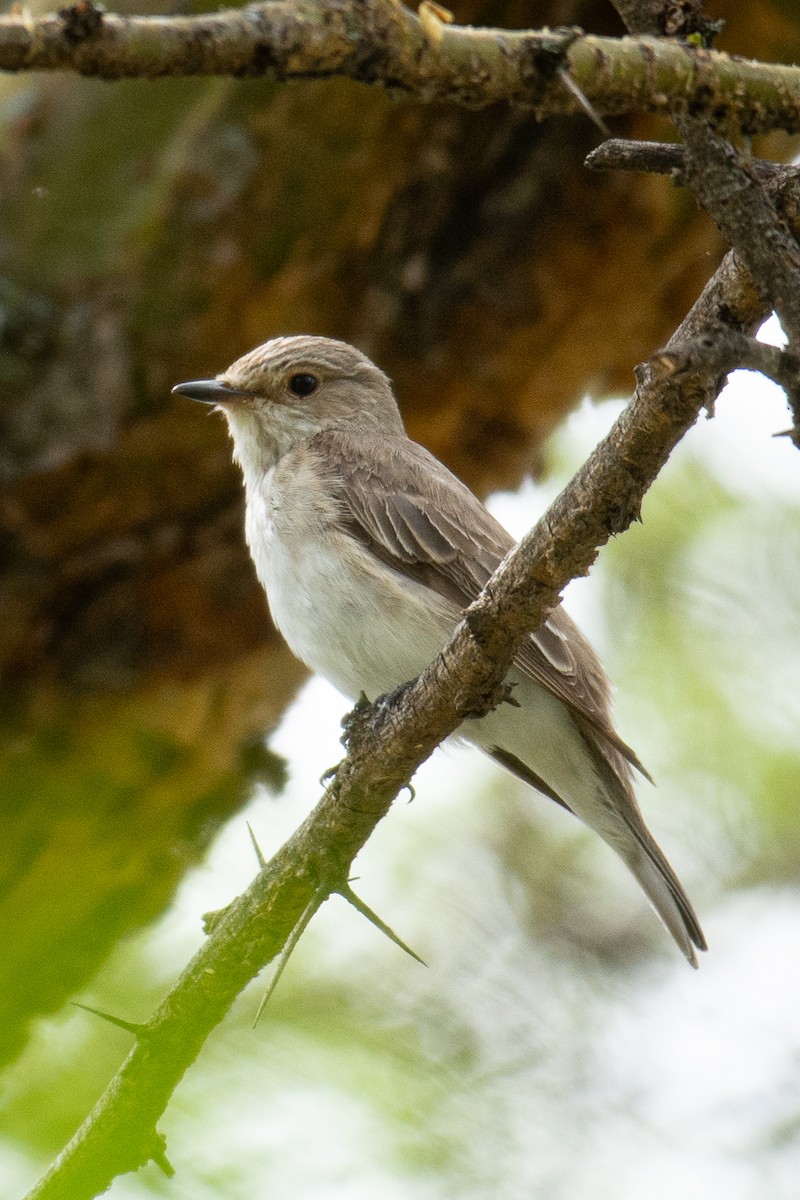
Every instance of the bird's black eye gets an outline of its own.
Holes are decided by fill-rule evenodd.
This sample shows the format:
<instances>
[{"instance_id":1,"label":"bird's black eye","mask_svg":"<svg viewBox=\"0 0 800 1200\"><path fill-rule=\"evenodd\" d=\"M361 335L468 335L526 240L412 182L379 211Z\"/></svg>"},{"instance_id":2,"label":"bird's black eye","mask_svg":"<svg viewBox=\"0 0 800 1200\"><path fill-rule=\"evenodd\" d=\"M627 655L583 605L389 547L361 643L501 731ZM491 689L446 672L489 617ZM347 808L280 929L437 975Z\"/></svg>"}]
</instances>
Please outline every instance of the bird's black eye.
<instances>
[{"instance_id":1,"label":"bird's black eye","mask_svg":"<svg viewBox=\"0 0 800 1200\"><path fill-rule=\"evenodd\" d=\"M299 373L292 376L289 381L289 390L294 394L300 397L304 397L310 395L317 389L319 382L316 376L308 373Z\"/></svg>"}]
</instances>

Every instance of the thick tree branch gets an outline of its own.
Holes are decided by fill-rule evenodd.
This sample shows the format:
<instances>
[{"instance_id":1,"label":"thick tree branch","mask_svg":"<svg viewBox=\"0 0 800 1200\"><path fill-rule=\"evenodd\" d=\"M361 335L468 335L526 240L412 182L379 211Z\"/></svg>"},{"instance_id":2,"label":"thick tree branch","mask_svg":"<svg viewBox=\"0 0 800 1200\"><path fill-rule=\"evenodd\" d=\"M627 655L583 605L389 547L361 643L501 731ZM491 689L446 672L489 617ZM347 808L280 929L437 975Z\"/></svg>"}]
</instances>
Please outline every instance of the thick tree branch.
<instances>
[{"instance_id":1,"label":"thick tree branch","mask_svg":"<svg viewBox=\"0 0 800 1200\"><path fill-rule=\"evenodd\" d=\"M420 16L393 0L278 0L233 11L190 17L124 17L102 13L87 0L59 13L36 18L16 14L0 18L0 71L69 70L100 78L206 75L262 76L278 80L339 75L408 92L424 100L444 100L476 108L500 101L528 106L541 116L578 113L582 106L560 76L561 66L594 109L605 116L647 111L668 112L675 102L705 111L725 110L746 133L778 128L800 132L800 68L749 62L675 41L645 37L616 39L583 35L578 30L511 31L462 27L441 22L433 5L421 5Z\"/></svg>"},{"instance_id":2,"label":"thick tree branch","mask_svg":"<svg viewBox=\"0 0 800 1200\"><path fill-rule=\"evenodd\" d=\"M348 726L349 753L314 811L253 882L216 920L209 938L138 1035L135 1046L87 1120L31 1194L28 1200L88 1200L106 1188L116 1175L136 1168L150 1158L163 1162L164 1148L155 1127L177 1083L245 984L278 954L317 897L345 888L351 862L419 764L467 716L485 711L503 695L503 680L517 644L554 607L569 579L587 572L602 545L637 518L644 495L670 453L704 407L712 406L722 382L717 371L700 364L677 375L644 367L636 393L614 427L524 541L514 549L462 620L445 650L423 675L394 696L356 710ZM720 326L752 334L768 311L747 274L729 254L668 345L675 349Z\"/></svg>"},{"instance_id":3,"label":"thick tree branch","mask_svg":"<svg viewBox=\"0 0 800 1200\"><path fill-rule=\"evenodd\" d=\"M750 271L762 294L770 299L783 324L795 355L800 347L800 244L768 193L758 172L717 132L715 125L736 130L736 123L729 111L712 112L706 105L701 112L690 106L673 105L673 119L683 141L683 179L702 207L706 209ZM674 32L687 37L698 31L701 38L716 31L704 14L702 0L694 0L675 6L664 0L614 0L615 6L633 35L667 30L670 13L678 14Z\"/></svg>"}]
</instances>

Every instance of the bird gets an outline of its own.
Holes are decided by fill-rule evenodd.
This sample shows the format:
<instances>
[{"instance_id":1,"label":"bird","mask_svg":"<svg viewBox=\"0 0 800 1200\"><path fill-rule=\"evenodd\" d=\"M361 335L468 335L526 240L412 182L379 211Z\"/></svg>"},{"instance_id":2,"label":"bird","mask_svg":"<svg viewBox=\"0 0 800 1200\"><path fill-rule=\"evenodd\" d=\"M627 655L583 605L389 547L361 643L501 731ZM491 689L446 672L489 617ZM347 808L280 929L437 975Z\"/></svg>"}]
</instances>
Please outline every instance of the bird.
<instances>
[{"instance_id":1,"label":"bird","mask_svg":"<svg viewBox=\"0 0 800 1200\"><path fill-rule=\"evenodd\" d=\"M363 353L347 343L318 335L276 336L242 356L214 378L177 384L172 392L214 407L224 413L245 485L245 536L275 624L296 656L353 701L364 695L372 701L416 677L447 643L465 607L474 600L515 541L475 495L430 452L407 435L389 377ZM613 726L611 685L591 645L560 605L520 646L508 677L514 702L462 723L455 736L480 748L504 768L576 816L620 855L691 966L706 943L698 919L678 878L644 822L633 788L634 770L649 776Z\"/></svg>"}]
</instances>

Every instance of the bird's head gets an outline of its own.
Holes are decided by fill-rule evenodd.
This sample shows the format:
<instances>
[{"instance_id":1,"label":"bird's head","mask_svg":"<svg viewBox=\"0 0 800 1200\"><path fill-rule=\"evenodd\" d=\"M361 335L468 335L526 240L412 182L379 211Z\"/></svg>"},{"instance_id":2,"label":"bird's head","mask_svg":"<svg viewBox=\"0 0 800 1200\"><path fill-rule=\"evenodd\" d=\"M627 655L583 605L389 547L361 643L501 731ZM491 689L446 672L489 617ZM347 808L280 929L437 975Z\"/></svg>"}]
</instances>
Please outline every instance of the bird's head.
<instances>
[{"instance_id":1,"label":"bird's head","mask_svg":"<svg viewBox=\"0 0 800 1200\"><path fill-rule=\"evenodd\" d=\"M245 354L214 379L177 384L173 392L219 408L225 415L234 441L235 455L245 469L265 470L274 465L282 455L326 428L347 428L354 432L378 432L387 436L405 433L389 380L364 354L348 344L331 339L304 335L276 338Z\"/></svg>"}]
</instances>

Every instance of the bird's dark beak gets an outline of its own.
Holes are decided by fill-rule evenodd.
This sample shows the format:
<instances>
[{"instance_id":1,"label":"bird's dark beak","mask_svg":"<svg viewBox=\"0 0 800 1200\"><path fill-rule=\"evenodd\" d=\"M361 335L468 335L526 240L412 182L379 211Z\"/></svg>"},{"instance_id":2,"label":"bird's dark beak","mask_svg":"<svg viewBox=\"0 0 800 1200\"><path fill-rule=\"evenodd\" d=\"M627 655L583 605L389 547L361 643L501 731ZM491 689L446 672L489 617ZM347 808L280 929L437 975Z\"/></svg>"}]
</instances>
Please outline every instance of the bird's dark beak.
<instances>
[{"instance_id":1,"label":"bird's dark beak","mask_svg":"<svg viewBox=\"0 0 800 1200\"><path fill-rule=\"evenodd\" d=\"M199 380L178 384L172 388L172 394L177 394L208 405L226 404L239 398L251 396L252 393L236 389L218 380Z\"/></svg>"}]
</instances>

